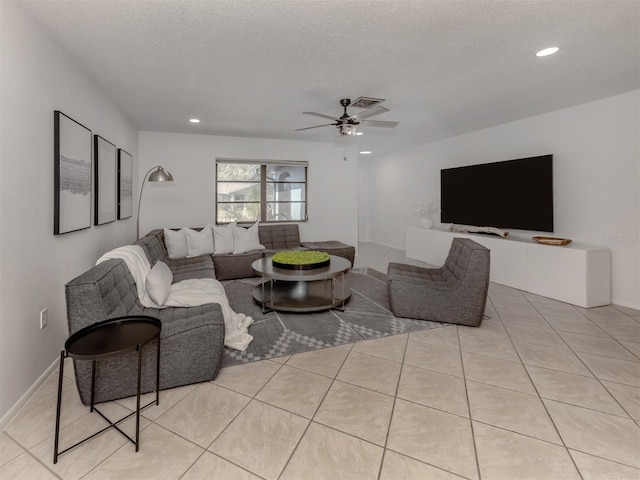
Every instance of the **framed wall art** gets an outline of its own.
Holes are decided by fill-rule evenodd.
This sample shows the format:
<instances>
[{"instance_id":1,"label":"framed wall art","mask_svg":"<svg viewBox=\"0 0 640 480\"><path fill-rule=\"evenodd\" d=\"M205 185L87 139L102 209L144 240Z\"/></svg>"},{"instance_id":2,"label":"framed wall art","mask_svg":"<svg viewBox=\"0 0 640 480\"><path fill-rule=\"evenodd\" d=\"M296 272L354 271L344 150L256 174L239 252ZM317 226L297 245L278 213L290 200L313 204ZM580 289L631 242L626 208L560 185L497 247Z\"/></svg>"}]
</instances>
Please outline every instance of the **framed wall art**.
<instances>
[{"instance_id":1,"label":"framed wall art","mask_svg":"<svg viewBox=\"0 0 640 480\"><path fill-rule=\"evenodd\" d=\"M92 131L59 111L54 111L54 234L58 235L80 230L91 227L91 218L92 140Z\"/></svg>"},{"instance_id":2,"label":"framed wall art","mask_svg":"<svg viewBox=\"0 0 640 480\"><path fill-rule=\"evenodd\" d=\"M132 156L122 149L118 149L118 189L117 216L118 220L129 218L132 216Z\"/></svg>"},{"instance_id":3,"label":"framed wall art","mask_svg":"<svg viewBox=\"0 0 640 480\"><path fill-rule=\"evenodd\" d=\"M98 135L94 135L95 177L95 204L94 225L102 225L116 220L117 200L117 171L116 146Z\"/></svg>"}]
</instances>

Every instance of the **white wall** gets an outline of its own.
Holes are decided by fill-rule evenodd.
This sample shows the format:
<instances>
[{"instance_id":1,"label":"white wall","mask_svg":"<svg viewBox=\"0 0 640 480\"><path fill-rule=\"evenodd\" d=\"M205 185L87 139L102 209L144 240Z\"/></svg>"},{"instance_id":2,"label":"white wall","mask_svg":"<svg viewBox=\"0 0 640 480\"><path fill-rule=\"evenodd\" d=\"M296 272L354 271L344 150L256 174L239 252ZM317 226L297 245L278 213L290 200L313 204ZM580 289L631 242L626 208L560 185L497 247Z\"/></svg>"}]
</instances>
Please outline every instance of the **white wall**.
<instances>
[{"instance_id":1,"label":"white wall","mask_svg":"<svg viewBox=\"0 0 640 480\"><path fill-rule=\"evenodd\" d=\"M371 169L367 168L368 162L368 157L365 156L360 159L359 165L358 188L359 195L358 202L358 240L361 242L369 242L370 222L370 213L371 185L371 181L370 177L371 173Z\"/></svg>"},{"instance_id":2,"label":"white wall","mask_svg":"<svg viewBox=\"0 0 640 480\"><path fill-rule=\"evenodd\" d=\"M201 135L178 134L151 132L139 132L140 180L149 169L159 164L174 175L174 183L147 183L144 188L144 196L141 207L140 232L142 236L153 228L172 227L197 227L215 223L215 158L234 158L308 161L308 199L309 221L299 224L301 240L306 241L335 239L353 245L357 245L358 167L357 148L353 146L345 147L324 143Z\"/></svg>"},{"instance_id":3,"label":"white wall","mask_svg":"<svg viewBox=\"0 0 640 480\"><path fill-rule=\"evenodd\" d=\"M88 78L20 7L11 2L1 1L0 6L1 27L0 54L2 65L0 84L1 111L0 116L0 342L0 414L2 427L19 406L25 394L58 357L68 333L64 292L64 284L93 265L102 253L116 246L133 241L135 236L135 219L130 219L59 236L53 236L53 112L57 109L134 155L134 178L137 173L137 132L103 92ZM45 308L49 311L48 327L41 331L39 327L39 312Z\"/></svg>"},{"instance_id":4,"label":"white wall","mask_svg":"<svg viewBox=\"0 0 640 480\"><path fill-rule=\"evenodd\" d=\"M361 226L369 222L369 240L404 249L406 225L419 225L419 217L414 211L419 201L425 201L432 195L440 196L440 168L520 158L550 153L554 154L554 194L555 236L570 238L577 242L610 248L612 267L612 302L636 308L640 307L639 255L640 211L639 178L639 91L624 94L423 145L381 159L361 160L361 168L367 170L370 186L368 219L361 221Z\"/></svg>"}]
</instances>

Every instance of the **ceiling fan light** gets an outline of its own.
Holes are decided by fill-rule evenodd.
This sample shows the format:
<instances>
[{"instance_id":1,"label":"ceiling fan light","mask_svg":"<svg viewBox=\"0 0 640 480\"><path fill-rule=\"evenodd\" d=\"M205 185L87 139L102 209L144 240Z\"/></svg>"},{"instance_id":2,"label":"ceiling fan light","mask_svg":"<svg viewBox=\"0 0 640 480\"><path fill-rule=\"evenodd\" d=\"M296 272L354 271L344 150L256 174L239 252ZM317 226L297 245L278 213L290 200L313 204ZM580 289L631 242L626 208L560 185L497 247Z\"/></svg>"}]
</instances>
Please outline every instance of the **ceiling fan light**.
<instances>
[{"instance_id":1,"label":"ceiling fan light","mask_svg":"<svg viewBox=\"0 0 640 480\"><path fill-rule=\"evenodd\" d=\"M343 124L339 128L341 135L356 135L357 131L355 125Z\"/></svg>"}]
</instances>

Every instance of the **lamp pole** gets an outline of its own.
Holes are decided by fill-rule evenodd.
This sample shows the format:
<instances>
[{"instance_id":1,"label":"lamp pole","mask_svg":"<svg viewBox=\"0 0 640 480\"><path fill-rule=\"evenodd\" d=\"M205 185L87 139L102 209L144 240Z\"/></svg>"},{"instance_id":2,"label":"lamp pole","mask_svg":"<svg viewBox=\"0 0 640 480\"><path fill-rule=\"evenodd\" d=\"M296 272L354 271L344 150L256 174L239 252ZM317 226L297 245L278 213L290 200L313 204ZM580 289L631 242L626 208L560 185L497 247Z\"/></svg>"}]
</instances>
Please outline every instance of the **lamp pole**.
<instances>
[{"instance_id":1,"label":"lamp pole","mask_svg":"<svg viewBox=\"0 0 640 480\"><path fill-rule=\"evenodd\" d=\"M152 182L156 182L173 181L173 176L167 171L162 168L164 167L157 165L159 166L152 167L145 175L142 182L141 187L139 198L138 211L137 209L136 239L140 239L139 230L140 211L143 192L144 186L146 181Z\"/></svg>"}]
</instances>

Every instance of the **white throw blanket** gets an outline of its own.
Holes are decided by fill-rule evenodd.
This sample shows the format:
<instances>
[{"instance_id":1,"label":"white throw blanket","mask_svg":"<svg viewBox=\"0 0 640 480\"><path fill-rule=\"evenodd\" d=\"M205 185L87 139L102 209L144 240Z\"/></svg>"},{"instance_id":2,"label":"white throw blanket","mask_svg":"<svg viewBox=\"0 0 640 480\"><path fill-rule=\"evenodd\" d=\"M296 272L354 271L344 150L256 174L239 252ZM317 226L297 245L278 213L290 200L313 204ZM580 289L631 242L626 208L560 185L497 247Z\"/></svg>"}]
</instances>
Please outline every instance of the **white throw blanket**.
<instances>
[{"instance_id":1,"label":"white throw blanket","mask_svg":"<svg viewBox=\"0 0 640 480\"><path fill-rule=\"evenodd\" d=\"M141 246L134 245L126 245L105 253L95 264L111 259L120 259L124 260L135 282L139 300L144 307L151 308L182 307L198 306L210 303L216 303L220 304L225 324L225 346L238 350L244 351L254 338L248 333L248 326L253 323L252 318L243 314L235 313L229 305L224 288L220 282L214 279L189 279L171 285L169 296L163 305L159 305L151 299L146 289L146 278L152 268Z\"/></svg>"},{"instance_id":2,"label":"white throw blanket","mask_svg":"<svg viewBox=\"0 0 640 480\"><path fill-rule=\"evenodd\" d=\"M220 304L225 323L225 337L224 345L243 352L254 338L248 332L248 328L253 322L252 318L241 313L234 312L229 305L224 288L218 280L207 278L203 279L189 279L173 284L168 297L164 305L174 307L182 307L197 306L212 303Z\"/></svg>"}]
</instances>

